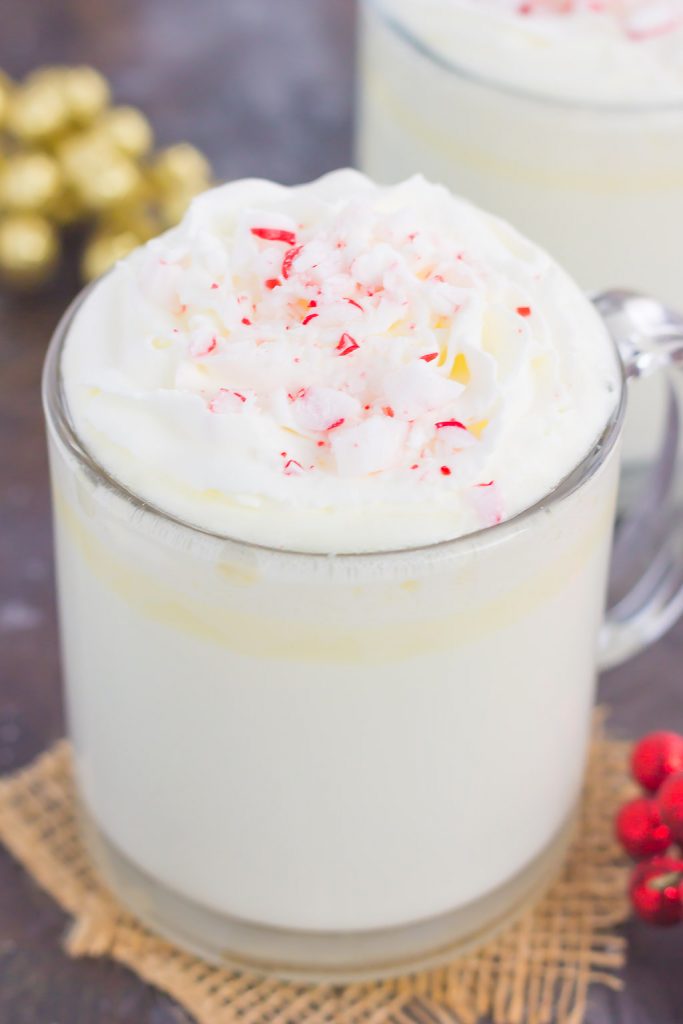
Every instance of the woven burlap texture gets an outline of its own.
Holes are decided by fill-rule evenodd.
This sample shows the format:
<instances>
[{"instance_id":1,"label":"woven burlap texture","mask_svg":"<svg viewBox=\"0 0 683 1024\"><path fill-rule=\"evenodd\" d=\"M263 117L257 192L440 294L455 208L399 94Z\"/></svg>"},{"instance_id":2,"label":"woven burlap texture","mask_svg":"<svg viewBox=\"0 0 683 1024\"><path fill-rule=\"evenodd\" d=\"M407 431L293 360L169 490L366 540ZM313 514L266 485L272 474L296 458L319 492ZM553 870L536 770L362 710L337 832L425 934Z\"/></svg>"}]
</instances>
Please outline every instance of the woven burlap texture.
<instances>
[{"instance_id":1,"label":"woven burlap texture","mask_svg":"<svg viewBox=\"0 0 683 1024\"><path fill-rule=\"evenodd\" d=\"M627 744L606 739L598 722L588 768L577 833L561 875L539 904L488 944L447 967L381 983L310 987L216 969L152 934L114 900L97 877L79 840L69 744L61 742L20 772L0 782L0 838L25 869L74 919L64 943L70 956L112 957L179 1002L201 1024L473 1024L489 1017L496 1024L579 1024L584 1018L588 989L592 983L620 988L618 973L624 962L624 941L614 930L627 914L626 889L627 868L612 838L613 812L626 791Z\"/></svg>"}]
</instances>

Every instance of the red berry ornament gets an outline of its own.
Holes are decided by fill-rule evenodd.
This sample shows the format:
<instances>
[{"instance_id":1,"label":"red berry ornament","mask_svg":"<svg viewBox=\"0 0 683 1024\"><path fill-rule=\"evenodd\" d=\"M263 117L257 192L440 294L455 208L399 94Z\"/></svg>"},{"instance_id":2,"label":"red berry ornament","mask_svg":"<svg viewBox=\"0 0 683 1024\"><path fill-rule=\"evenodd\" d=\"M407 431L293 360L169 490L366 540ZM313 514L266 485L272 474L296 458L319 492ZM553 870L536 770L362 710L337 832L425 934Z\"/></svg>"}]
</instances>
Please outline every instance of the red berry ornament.
<instances>
[{"instance_id":1,"label":"red berry ornament","mask_svg":"<svg viewBox=\"0 0 683 1024\"><path fill-rule=\"evenodd\" d=\"M663 784L656 798L662 818L671 831L673 838L678 842L683 843L683 771L669 777Z\"/></svg>"},{"instance_id":2,"label":"red berry ornament","mask_svg":"<svg viewBox=\"0 0 683 1024\"><path fill-rule=\"evenodd\" d=\"M669 731L657 731L647 735L636 744L632 753L631 768L633 776L642 787L651 792L656 792L668 776L683 771L683 736Z\"/></svg>"},{"instance_id":3,"label":"red berry ornament","mask_svg":"<svg viewBox=\"0 0 683 1024\"><path fill-rule=\"evenodd\" d=\"M651 798L640 797L627 802L618 813L616 820L616 834L622 846L631 857L638 859L664 853L672 843L671 829L663 822L657 801Z\"/></svg>"},{"instance_id":4,"label":"red berry ornament","mask_svg":"<svg viewBox=\"0 0 683 1024\"><path fill-rule=\"evenodd\" d=\"M635 866L631 879L630 890L631 901L635 911L640 918L650 923L667 926L677 924L683 920L683 902L681 898L680 888L683 877L683 860L669 857L659 857Z\"/></svg>"}]
</instances>

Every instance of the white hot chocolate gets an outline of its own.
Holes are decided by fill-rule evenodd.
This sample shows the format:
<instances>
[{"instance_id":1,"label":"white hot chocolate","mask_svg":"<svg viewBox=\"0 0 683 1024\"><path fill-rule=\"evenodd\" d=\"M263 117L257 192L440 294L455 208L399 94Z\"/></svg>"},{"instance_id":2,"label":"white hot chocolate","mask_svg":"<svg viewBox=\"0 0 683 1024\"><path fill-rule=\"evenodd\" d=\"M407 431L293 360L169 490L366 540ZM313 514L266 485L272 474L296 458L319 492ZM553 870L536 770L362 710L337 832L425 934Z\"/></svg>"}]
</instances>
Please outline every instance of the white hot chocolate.
<instances>
[{"instance_id":1,"label":"white hot chocolate","mask_svg":"<svg viewBox=\"0 0 683 1024\"><path fill-rule=\"evenodd\" d=\"M47 386L64 668L79 790L87 818L110 854L99 861L116 889L144 918L222 962L253 962L244 933L272 938L258 962L289 962L279 943L285 933L348 934L350 955L399 970L416 951L440 955L501 919L537 891L561 852L581 785L591 714L618 471L617 420L622 384L614 347L589 302L553 260L507 225L420 178L387 188L346 170L294 189L252 180L224 186L197 200L180 227L125 260L86 294L55 341L63 407L56 411ZM126 863L128 884L106 868L113 858ZM317 941L298 956L304 967L326 944ZM403 945L387 947L384 929L396 929Z\"/></svg>"}]
</instances>

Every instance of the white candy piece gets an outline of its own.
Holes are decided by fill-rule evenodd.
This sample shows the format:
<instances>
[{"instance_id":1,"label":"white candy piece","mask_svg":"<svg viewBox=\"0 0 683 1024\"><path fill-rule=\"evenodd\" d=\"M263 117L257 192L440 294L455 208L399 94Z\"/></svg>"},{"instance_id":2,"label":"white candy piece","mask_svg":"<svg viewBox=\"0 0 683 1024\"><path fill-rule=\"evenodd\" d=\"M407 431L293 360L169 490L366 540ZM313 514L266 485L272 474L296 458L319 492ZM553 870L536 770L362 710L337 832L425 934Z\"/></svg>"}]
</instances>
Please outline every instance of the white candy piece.
<instances>
[{"instance_id":1,"label":"white candy piece","mask_svg":"<svg viewBox=\"0 0 683 1024\"><path fill-rule=\"evenodd\" d=\"M408 429L407 423L385 416L372 416L354 426L342 427L335 431L331 441L332 450L335 458L337 471L340 477L358 477L389 470L397 465L402 455Z\"/></svg>"}]
</instances>

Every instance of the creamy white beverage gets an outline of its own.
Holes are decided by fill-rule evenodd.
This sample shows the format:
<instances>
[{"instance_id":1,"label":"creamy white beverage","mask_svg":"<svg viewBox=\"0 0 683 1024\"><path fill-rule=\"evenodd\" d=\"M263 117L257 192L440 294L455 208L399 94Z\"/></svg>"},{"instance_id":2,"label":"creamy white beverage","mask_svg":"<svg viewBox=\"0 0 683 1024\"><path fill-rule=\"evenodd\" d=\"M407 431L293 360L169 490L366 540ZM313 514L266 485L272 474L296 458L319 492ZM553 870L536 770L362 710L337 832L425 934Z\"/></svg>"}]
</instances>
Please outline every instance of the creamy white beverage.
<instances>
[{"instance_id":1,"label":"creamy white beverage","mask_svg":"<svg viewBox=\"0 0 683 1024\"><path fill-rule=\"evenodd\" d=\"M683 274L679 257L679 226L683 221L683 4L674 0L528 0L365 0L361 24L358 154L361 167L380 181L396 181L418 170L511 221L549 249L587 291L624 285L648 292L678 308L683 307ZM627 432L627 457L642 458L662 423L663 388L654 384L638 396Z\"/></svg>"},{"instance_id":2,"label":"creamy white beverage","mask_svg":"<svg viewBox=\"0 0 683 1024\"><path fill-rule=\"evenodd\" d=\"M598 629L602 618L618 463L614 438L622 375L612 342L589 301L550 257L507 225L421 178L382 188L356 172L341 171L295 189L252 180L222 186L197 200L181 225L123 261L88 293L67 323L59 363L65 425L50 428L65 676L79 787L90 829L135 882L119 888L135 910L188 943L228 962L273 962L281 934L353 935L346 968L379 930L416 928L421 938L381 949L384 966L476 935L530 897L561 852L580 788L593 696ZM241 930L252 926L276 937L255 952ZM420 929L442 920L430 941Z\"/></svg>"}]
</instances>

